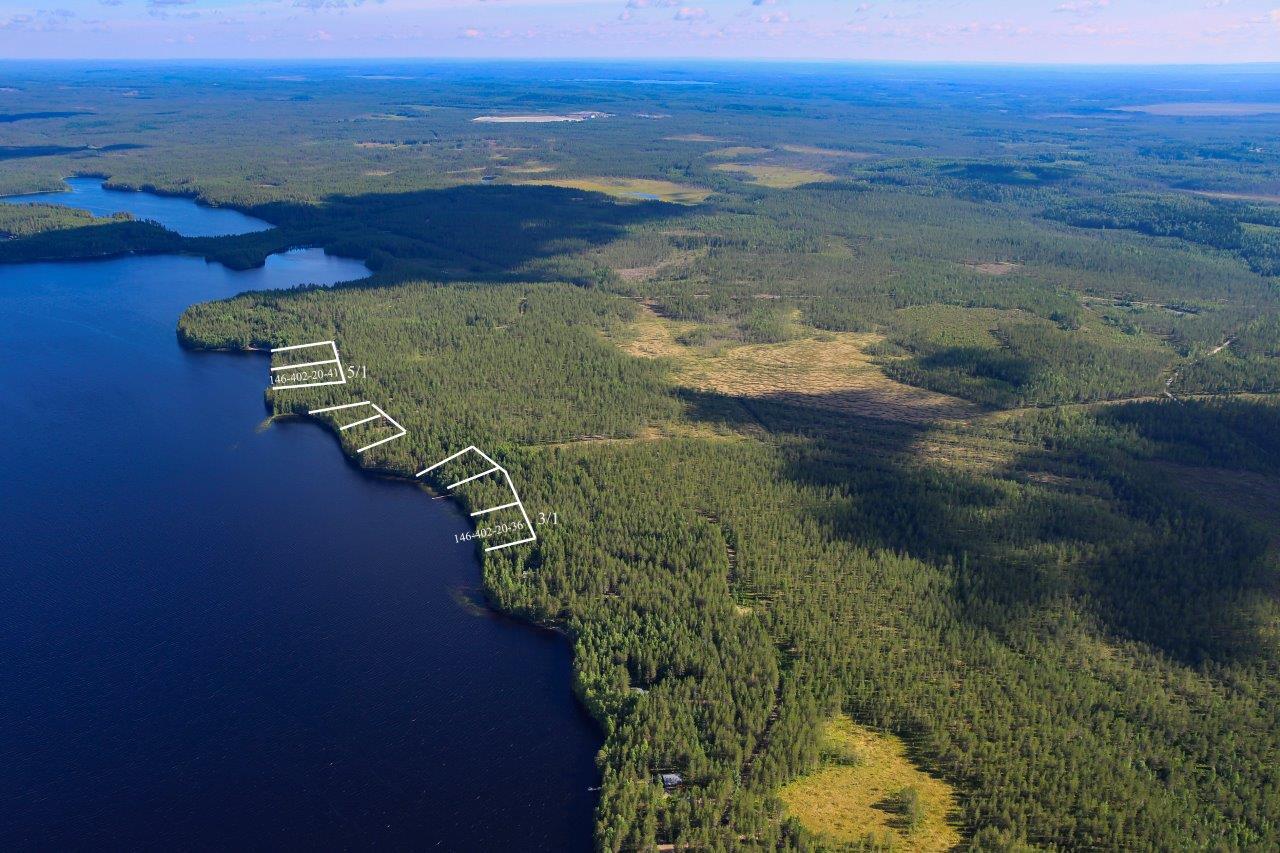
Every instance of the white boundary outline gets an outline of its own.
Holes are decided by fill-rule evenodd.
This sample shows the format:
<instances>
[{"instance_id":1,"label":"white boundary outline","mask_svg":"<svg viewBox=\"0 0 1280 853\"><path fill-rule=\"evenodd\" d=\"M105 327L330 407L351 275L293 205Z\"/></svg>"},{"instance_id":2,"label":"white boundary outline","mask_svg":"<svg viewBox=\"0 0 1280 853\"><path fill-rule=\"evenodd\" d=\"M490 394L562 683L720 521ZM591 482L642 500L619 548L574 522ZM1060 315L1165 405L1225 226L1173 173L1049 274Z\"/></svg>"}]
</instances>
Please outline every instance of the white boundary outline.
<instances>
[{"instance_id":1,"label":"white boundary outline","mask_svg":"<svg viewBox=\"0 0 1280 853\"><path fill-rule=\"evenodd\" d=\"M341 363L336 343L331 340L274 348L269 351L273 354L327 345L331 348L334 358L317 361L304 362L270 367L271 374L279 371L332 364L337 364L338 369L341 379L330 381L288 385L271 385L274 390L285 390L346 384L347 380L345 369Z\"/></svg>"},{"instance_id":2,"label":"white boundary outline","mask_svg":"<svg viewBox=\"0 0 1280 853\"><path fill-rule=\"evenodd\" d=\"M313 415L364 406L369 406L376 411L376 415L339 426L340 432L350 428L376 420L380 417L387 421L398 430L397 434L374 442L357 449L356 453L361 453L372 448L406 435L408 431L377 405L369 401L344 404L309 410L308 414Z\"/></svg>"},{"instance_id":3,"label":"white boundary outline","mask_svg":"<svg viewBox=\"0 0 1280 853\"><path fill-rule=\"evenodd\" d=\"M449 485L445 488L451 490L465 483L499 471L505 479L507 485L515 499L514 502L492 507L469 513L473 517L513 507L518 507L522 515L530 535L526 538L498 545L485 547L485 551L491 551L536 541L536 533L508 471L473 444L418 472L415 476L420 477L469 452L475 452L492 466L487 470Z\"/></svg>"}]
</instances>

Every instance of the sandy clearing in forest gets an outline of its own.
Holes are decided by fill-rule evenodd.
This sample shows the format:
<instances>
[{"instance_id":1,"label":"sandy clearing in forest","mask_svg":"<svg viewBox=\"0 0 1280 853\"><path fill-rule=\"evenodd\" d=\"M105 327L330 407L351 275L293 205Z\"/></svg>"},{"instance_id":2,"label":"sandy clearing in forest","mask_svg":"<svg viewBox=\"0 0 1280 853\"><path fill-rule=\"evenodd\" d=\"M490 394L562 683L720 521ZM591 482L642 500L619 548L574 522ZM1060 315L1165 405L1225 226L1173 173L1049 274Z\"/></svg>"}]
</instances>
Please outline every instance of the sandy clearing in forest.
<instances>
[{"instance_id":1,"label":"sandy clearing in forest","mask_svg":"<svg viewBox=\"0 0 1280 853\"><path fill-rule=\"evenodd\" d=\"M1253 201L1269 203L1280 203L1280 195L1237 192L1190 190L1191 194L1203 197L1225 200L1246 201Z\"/></svg>"},{"instance_id":2,"label":"sandy clearing in forest","mask_svg":"<svg viewBox=\"0 0 1280 853\"><path fill-rule=\"evenodd\" d=\"M646 425L633 436L615 437L599 435L577 436L537 445L526 445L549 448L567 448L579 445L627 445L678 438L695 438L705 440L727 442L744 441L751 437L745 431L723 429L711 424L672 421Z\"/></svg>"},{"instance_id":3,"label":"sandy clearing in forest","mask_svg":"<svg viewBox=\"0 0 1280 853\"><path fill-rule=\"evenodd\" d=\"M647 266L626 268L617 268L613 271L625 281L643 281L653 278L657 273L659 268L656 264Z\"/></svg>"},{"instance_id":4,"label":"sandy clearing in forest","mask_svg":"<svg viewBox=\"0 0 1280 853\"><path fill-rule=\"evenodd\" d=\"M698 250L677 250L656 263L631 267L615 267L614 272L624 280L633 282L651 280L663 272L686 263L706 253L706 248Z\"/></svg>"},{"instance_id":5,"label":"sandy clearing in forest","mask_svg":"<svg viewBox=\"0 0 1280 853\"><path fill-rule=\"evenodd\" d=\"M792 153L855 159L867 159L877 156L871 152L824 148L816 146L793 144L779 146L784 150Z\"/></svg>"},{"instance_id":6,"label":"sandy clearing in forest","mask_svg":"<svg viewBox=\"0 0 1280 853\"><path fill-rule=\"evenodd\" d=\"M750 146L731 146L708 151L704 156L715 158L726 158L747 157L771 153L770 149Z\"/></svg>"},{"instance_id":7,"label":"sandy clearing in forest","mask_svg":"<svg viewBox=\"0 0 1280 853\"><path fill-rule=\"evenodd\" d=\"M738 163L729 162L717 164L712 169L732 173L753 183L777 189L792 189L806 184L836 181L836 176L819 170L794 168L786 166Z\"/></svg>"},{"instance_id":8,"label":"sandy clearing in forest","mask_svg":"<svg viewBox=\"0 0 1280 853\"><path fill-rule=\"evenodd\" d=\"M682 204L698 204L711 194L711 190L656 179L599 177L526 179L515 182L522 185L555 186L602 193L618 198L635 201L648 200Z\"/></svg>"},{"instance_id":9,"label":"sandy clearing in forest","mask_svg":"<svg viewBox=\"0 0 1280 853\"><path fill-rule=\"evenodd\" d=\"M534 161L520 165L504 166L504 171L515 174L536 174L554 171L556 167Z\"/></svg>"},{"instance_id":10,"label":"sandy clearing in forest","mask_svg":"<svg viewBox=\"0 0 1280 853\"><path fill-rule=\"evenodd\" d=\"M965 420L981 412L975 404L947 395L906 385L887 377L866 350L884 338L871 333L840 333L773 344L735 345L718 354L680 344L676 337L697 327L697 323L662 319L644 305L641 316L629 328L629 337L619 345L626 351L639 357L672 359L675 365L672 379L679 385L696 390L756 399L765 398L799 406L860 416L912 423Z\"/></svg>"},{"instance_id":11,"label":"sandy clearing in forest","mask_svg":"<svg viewBox=\"0 0 1280 853\"><path fill-rule=\"evenodd\" d=\"M702 143L720 143L726 141L722 139L702 134L693 133L664 137L665 140L670 141Z\"/></svg>"},{"instance_id":12,"label":"sandy clearing in forest","mask_svg":"<svg viewBox=\"0 0 1280 853\"><path fill-rule=\"evenodd\" d=\"M995 262L964 262L964 266L975 271L989 275L998 276L1005 275L1019 268L1022 265L1012 262L997 261Z\"/></svg>"},{"instance_id":13,"label":"sandy clearing in forest","mask_svg":"<svg viewBox=\"0 0 1280 853\"><path fill-rule=\"evenodd\" d=\"M966 419L978 413L977 406L957 398L897 382L887 376L865 351L883 337L867 333L841 333L828 340L805 339L776 344L746 345L729 348L723 355L697 358L684 365L678 375L681 384L700 390L753 398L766 398L801 406L875 418L915 423Z\"/></svg>"},{"instance_id":14,"label":"sandy clearing in forest","mask_svg":"<svg viewBox=\"0 0 1280 853\"><path fill-rule=\"evenodd\" d=\"M686 356L691 350L676 341L676 337L697 327L698 323L669 320L658 316L649 305L642 303L637 318L628 325L626 338L619 343L622 349L632 355L645 358L680 358Z\"/></svg>"}]
</instances>

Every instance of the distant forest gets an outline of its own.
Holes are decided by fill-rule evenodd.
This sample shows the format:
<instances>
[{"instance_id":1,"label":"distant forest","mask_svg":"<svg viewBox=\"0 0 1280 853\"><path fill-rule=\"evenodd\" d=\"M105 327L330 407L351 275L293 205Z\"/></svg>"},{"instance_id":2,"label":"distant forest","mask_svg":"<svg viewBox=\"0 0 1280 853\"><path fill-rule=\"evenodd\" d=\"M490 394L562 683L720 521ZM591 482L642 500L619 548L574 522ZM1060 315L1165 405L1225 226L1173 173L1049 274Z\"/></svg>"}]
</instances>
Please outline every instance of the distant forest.
<instances>
[{"instance_id":1,"label":"distant forest","mask_svg":"<svg viewBox=\"0 0 1280 853\"><path fill-rule=\"evenodd\" d=\"M402 79L361 79L342 66L308 68L289 80L231 68L111 71L51 69L12 75L0 192L51 190L72 173L238 207L277 226L234 238L182 238L154 224L45 206L0 206L0 261L87 258L130 252L184 252L245 268L286 247L313 246L366 260L373 275L345 286L250 294L188 309L177 332L189 347L262 347L334 338L353 362L374 365L360 389L393 403L410 435L361 456L360 463L400 475L471 443L489 448L518 481L529 510L558 513L535 547L486 554L483 581L496 608L568 631L574 642L575 690L604 730L596 837L600 849L879 849L885 840L835 841L785 811L778 789L822 762L821 723L839 714L904 739L914 762L958 791L957 826L972 849L1273 849L1280 845L1280 163L1280 117L1186 118L1116 112L1205 80L1175 70L1124 81L1084 73L872 68L698 69L707 86L642 85L657 69L611 66L612 81L574 66L408 66ZM559 124L476 124L476 115L592 109L609 117ZM1280 84L1204 70L1216 90L1249 102L1280 98ZM267 399L277 414L346 400L318 390ZM673 771L684 783L667 791L658 776Z\"/></svg>"}]
</instances>

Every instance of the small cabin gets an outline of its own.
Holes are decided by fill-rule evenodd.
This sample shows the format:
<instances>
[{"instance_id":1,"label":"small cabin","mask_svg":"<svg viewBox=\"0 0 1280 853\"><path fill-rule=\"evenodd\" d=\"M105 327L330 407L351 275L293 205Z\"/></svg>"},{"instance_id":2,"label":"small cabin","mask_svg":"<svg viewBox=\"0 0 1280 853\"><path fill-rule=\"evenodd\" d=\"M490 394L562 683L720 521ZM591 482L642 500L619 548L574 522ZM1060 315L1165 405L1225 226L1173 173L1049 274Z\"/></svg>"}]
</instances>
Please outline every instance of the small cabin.
<instances>
[{"instance_id":1,"label":"small cabin","mask_svg":"<svg viewBox=\"0 0 1280 853\"><path fill-rule=\"evenodd\" d=\"M661 773L659 778L665 790L670 791L675 789L683 785L684 781L681 775L676 773Z\"/></svg>"}]
</instances>

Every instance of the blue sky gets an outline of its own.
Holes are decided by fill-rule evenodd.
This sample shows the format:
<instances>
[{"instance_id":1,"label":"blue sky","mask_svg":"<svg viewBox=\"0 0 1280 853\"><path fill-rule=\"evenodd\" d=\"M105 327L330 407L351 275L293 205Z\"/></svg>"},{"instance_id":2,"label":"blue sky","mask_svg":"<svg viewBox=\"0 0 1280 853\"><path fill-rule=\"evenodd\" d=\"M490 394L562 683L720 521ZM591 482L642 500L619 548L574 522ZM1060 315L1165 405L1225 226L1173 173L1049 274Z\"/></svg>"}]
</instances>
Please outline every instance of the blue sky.
<instances>
[{"instance_id":1,"label":"blue sky","mask_svg":"<svg viewBox=\"0 0 1280 853\"><path fill-rule=\"evenodd\" d=\"M547 57L800 59L1123 63L1280 61L1280 0L822 0L0 0L0 58L116 58Z\"/></svg>"}]
</instances>

